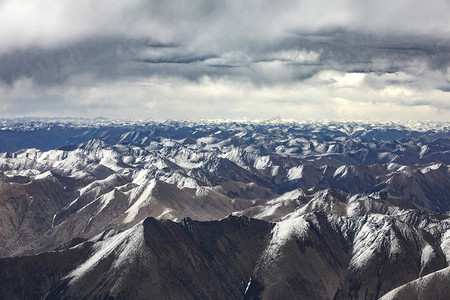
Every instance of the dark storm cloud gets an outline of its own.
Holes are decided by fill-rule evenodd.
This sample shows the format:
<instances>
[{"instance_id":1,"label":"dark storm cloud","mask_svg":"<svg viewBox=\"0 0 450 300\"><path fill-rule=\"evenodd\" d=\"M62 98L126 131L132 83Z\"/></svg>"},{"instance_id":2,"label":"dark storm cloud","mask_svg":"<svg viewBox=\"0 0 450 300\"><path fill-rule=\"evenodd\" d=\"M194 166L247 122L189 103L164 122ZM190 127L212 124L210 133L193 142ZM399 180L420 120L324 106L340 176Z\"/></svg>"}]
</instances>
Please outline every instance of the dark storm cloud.
<instances>
[{"instance_id":1,"label":"dark storm cloud","mask_svg":"<svg viewBox=\"0 0 450 300\"><path fill-rule=\"evenodd\" d=\"M209 59L216 58L218 57L214 55L199 56L193 55L190 55L186 56L177 56L173 57L157 58L143 58L137 61L152 64L190 64L203 62Z\"/></svg>"},{"instance_id":2,"label":"dark storm cloud","mask_svg":"<svg viewBox=\"0 0 450 300\"><path fill-rule=\"evenodd\" d=\"M50 48L32 47L24 49L13 50L0 56L0 79L4 82L10 85L20 78L32 78L37 84L42 85L60 84L75 76L85 73L93 74L100 78L105 77L127 75L128 65L138 49L147 46L143 41L108 39L89 39L76 43L69 44L61 47Z\"/></svg>"},{"instance_id":3,"label":"dark storm cloud","mask_svg":"<svg viewBox=\"0 0 450 300\"><path fill-rule=\"evenodd\" d=\"M281 62L290 72L289 80L304 80L323 70L332 69L348 72L378 73L415 72L415 64L422 61L432 70L440 70L444 72L450 63L450 44L436 37L426 36L396 36L376 35L339 29L332 31L324 31L309 33L297 33L281 40L275 45L270 41L260 47L250 47L246 52L240 51L242 58L226 58L227 53L218 52L205 54L197 53L187 53L187 45L169 44L154 42L144 39L104 38L88 39L53 48L32 47L16 50L0 55L0 80L10 85L20 78L32 78L38 85L61 84L82 74L89 74L100 80L117 79L123 77L137 77L158 74L169 77L180 76L195 80L203 75L214 77L234 75L248 77L255 82L276 83L276 78L263 79L259 76L257 67L259 63ZM316 52L316 58L297 61L295 55L286 56L286 53L295 53L302 50L304 56ZM158 55L152 56L145 53L152 48Z\"/></svg>"},{"instance_id":4,"label":"dark storm cloud","mask_svg":"<svg viewBox=\"0 0 450 300\"><path fill-rule=\"evenodd\" d=\"M320 53L320 58L316 65L320 68L326 68L333 67L339 70L359 72L397 72L409 66L412 61L419 60L426 62L431 69L439 69L444 70L450 65L450 44L438 37L426 36L385 34L381 33L377 34L345 30L340 28L335 30L310 33L297 33L297 37L285 40L279 47L282 49L304 49L312 51L316 51ZM380 60L384 60L390 63L387 65L381 65L376 62Z\"/></svg>"},{"instance_id":5,"label":"dark storm cloud","mask_svg":"<svg viewBox=\"0 0 450 300\"><path fill-rule=\"evenodd\" d=\"M31 78L37 85L43 85L62 84L75 77L86 74L91 75L97 79L101 80L106 79L115 79L123 77L143 75L143 71L139 67L135 60L141 51L150 48L154 48L158 49L172 47L172 45L166 45L156 42L141 39L111 38L102 37L93 39L91 38L74 43L70 43L57 47L48 48L36 47L30 47L23 49L19 49L0 55L0 80L9 85L13 84L15 80L22 78Z\"/></svg>"},{"instance_id":6,"label":"dark storm cloud","mask_svg":"<svg viewBox=\"0 0 450 300\"><path fill-rule=\"evenodd\" d=\"M158 66L158 64L198 64L217 56L211 55L175 55L171 53L164 57L150 58L142 58L142 53L149 49L155 49L162 53L167 49L173 49L178 46L171 44L164 44L145 40L110 38L97 38L48 49L38 47L16 50L0 55L0 80L8 85L12 85L17 80L23 78L31 78L36 84L44 86L56 84L63 84L82 75L88 75L98 80L112 80L129 77L133 78L158 74L168 76L182 76L192 79L198 78L204 71L200 69L196 75L191 65L188 73L185 67L176 67Z\"/></svg>"}]
</instances>

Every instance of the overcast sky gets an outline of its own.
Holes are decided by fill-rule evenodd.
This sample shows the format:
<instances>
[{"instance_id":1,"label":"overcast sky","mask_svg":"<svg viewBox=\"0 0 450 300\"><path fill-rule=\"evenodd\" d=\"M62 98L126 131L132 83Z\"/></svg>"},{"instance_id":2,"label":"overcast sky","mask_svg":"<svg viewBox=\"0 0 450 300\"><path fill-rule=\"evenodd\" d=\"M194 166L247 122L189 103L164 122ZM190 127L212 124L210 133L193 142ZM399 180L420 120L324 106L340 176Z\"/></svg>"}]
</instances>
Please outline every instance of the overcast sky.
<instances>
[{"instance_id":1,"label":"overcast sky","mask_svg":"<svg viewBox=\"0 0 450 300\"><path fill-rule=\"evenodd\" d=\"M379 0L249 1L99 0L0 0L0 117L31 116L63 117L68 116L92 117L170 119L223 118L271 118L277 116L299 120L310 119L450 120L450 0Z\"/></svg>"}]
</instances>

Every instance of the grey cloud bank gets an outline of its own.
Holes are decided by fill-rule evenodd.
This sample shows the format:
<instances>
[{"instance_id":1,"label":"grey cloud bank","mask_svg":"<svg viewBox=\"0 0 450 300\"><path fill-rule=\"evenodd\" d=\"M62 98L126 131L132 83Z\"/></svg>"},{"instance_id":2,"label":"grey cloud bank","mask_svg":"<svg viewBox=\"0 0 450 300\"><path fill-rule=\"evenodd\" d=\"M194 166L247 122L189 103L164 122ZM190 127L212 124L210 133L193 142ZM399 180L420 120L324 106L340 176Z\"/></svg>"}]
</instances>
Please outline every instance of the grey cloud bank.
<instances>
[{"instance_id":1,"label":"grey cloud bank","mask_svg":"<svg viewBox=\"0 0 450 300\"><path fill-rule=\"evenodd\" d=\"M447 20L450 10L448 1L321 1L281 1L267 3L263 1L188 1L47 1L43 3L34 0L18 1L0 0L0 110L2 116L105 116L118 118L269 118L275 115L297 119L421 119L448 120L450 116L450 25Z\"/></svg>"}]
</instances>

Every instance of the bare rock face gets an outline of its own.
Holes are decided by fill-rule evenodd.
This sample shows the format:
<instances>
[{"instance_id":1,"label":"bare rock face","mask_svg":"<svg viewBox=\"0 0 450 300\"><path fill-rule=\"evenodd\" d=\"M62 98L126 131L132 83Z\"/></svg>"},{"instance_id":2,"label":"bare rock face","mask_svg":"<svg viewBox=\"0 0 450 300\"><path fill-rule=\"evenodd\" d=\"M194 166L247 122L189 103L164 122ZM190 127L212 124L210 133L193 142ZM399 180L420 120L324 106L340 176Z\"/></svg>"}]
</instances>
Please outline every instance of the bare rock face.
<instances>
[{"instance_id":1,"label":"bare rock face","mask_svg":"<svg viewBox=\"0 0 450 300\"><path fill-rule=\"evenodd\" d=\"M0 263L3 267L0 275L3 280L0 296L10 299L36 298L57 299L89 298L146 299L150 298L167 299L198 299L209 297L220 299L238 298L242 296L261 252L265 246L273 225L267 222L248 218L229 217L220 221L201 222L185 219L179 223L151 218L147 218L143 222L124 232L109 231L89 241L59 251L32 256L0 259ZM22 284L28 284L28 289L21 290ZM13 281L18 276L24 280L20 282Z\"/></svg>"},{"instance_id":2,"label":"bare rock face","mask_svg":"<svg viewBox=\"0 0 450 300\"><path fill-rule=\"evenodd\" d=\"M0 278L2 279L0 285L0 299L41 299L46 298L49 291L58 284L61 279L76 266L81 263L89 254L92 244L88 242L78 246L62 251L43 253L35 255L7 258L0 259Z\"/></svg>"},{"instance_id":3,"label":"bare rock face","mask_svg":"<svg viewBox=\"0 0 450 300\"><path fill-rule=\"evenodd\" d=\"M0 251L0 256L3 256L14 253L24 247L42 237L42 235L52 228L52 219L54 214L62 207L68 204L68 200L73 198L77 193L68 178L68 182L62 182L60 178L49 172L47 176L41 179L33 180L21 178L9 178L8 182L0 183L0 214L2 217L0 220L0 241L3 245Z\"/></svg>"},{"instance_id":4,"label":"bare rock face","mask_svg":"<svg viewBox=\"0 0 450 300\"><path fill-rule=\"evenodd\" d=\"M0 296L13 299L33 297L51 299L95 298L128 299L146 299L150 298L173 299L199 299L207 297L218 299L280 299L284 298L309 299L375 299L404 283L446 267L447 263L439 241L423 231L390 217L376 215L351 218L322 213L310 213L303 216L274 223L243 217L230 217L217 221L200 222L185 218L180 223L149 218L125 231L109 230L87 241L76 241L57 251L35 255L0 259L2 270L0 276L3 280ZM15 281L18 276L22 281Z\"/></svg>"}]
</instances>

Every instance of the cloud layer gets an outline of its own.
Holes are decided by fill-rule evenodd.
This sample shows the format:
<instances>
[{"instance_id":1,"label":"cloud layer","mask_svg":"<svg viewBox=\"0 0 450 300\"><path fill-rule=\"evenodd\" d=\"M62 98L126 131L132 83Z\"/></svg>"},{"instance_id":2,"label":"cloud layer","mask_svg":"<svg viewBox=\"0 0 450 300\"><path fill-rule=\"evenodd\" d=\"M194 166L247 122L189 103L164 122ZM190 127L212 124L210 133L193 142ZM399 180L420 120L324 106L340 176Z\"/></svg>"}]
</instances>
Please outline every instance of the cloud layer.
<instances>
[{"instance_id":1,"label":"cloud layer","mask_svg":"<svg viewBox=\"0 0 450 300\"><path fill-rule=\"evenodd\" d=\"M450 24L447 20L450 10L448 1L346 1L244 1L139 1L86 1L51 0L43 2L34 0L16 1L4 0L0 2L0 18L4 26L0 27L0 108L3 116L103 116L125 118L269 118L276 115L297 119L425 119L448 120L450 116Z\"/></svg>"}]
</instances>

